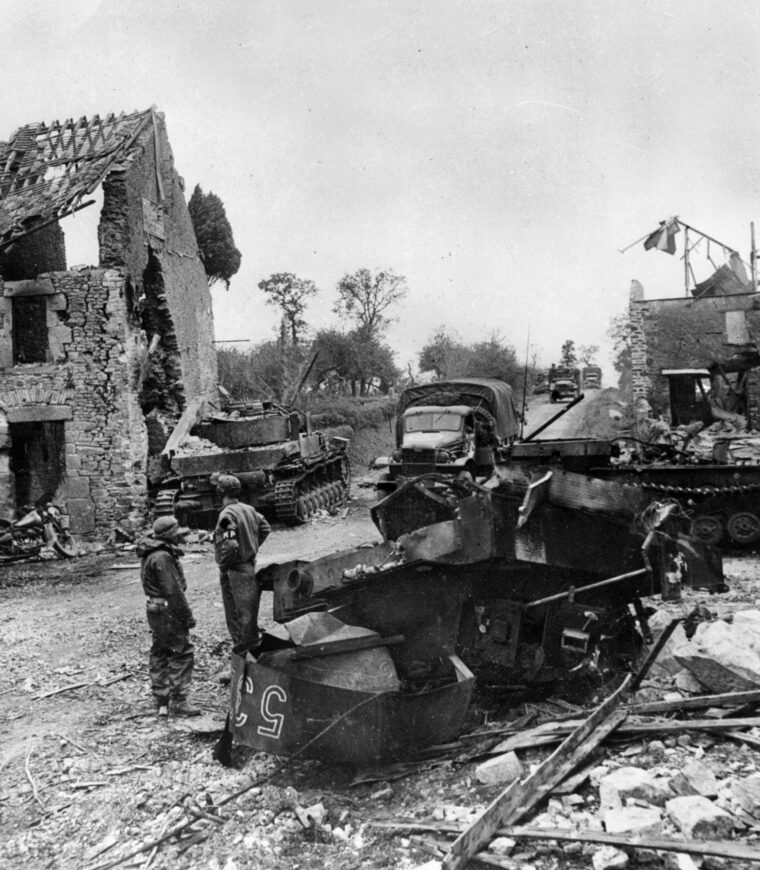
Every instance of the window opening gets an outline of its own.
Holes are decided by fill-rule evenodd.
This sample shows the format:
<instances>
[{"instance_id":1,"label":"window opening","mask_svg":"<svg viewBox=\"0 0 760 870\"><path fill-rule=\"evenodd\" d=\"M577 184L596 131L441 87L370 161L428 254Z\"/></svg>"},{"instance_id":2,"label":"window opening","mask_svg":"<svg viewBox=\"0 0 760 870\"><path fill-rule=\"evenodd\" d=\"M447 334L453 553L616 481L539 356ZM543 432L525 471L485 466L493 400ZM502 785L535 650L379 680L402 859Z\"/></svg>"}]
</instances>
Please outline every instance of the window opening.
<instances>
[{"instance_id":1,"label":"window opening","mask_svg":"<svg viewBox=\"0 0 760 870\"><path fill-rule=\"evenodd\" d=\"M13 326L12 330L13 342L13 364L39 363L48 361L47 303L47 296L29 296L12 298Z\"/></svg>"}]
</instances>

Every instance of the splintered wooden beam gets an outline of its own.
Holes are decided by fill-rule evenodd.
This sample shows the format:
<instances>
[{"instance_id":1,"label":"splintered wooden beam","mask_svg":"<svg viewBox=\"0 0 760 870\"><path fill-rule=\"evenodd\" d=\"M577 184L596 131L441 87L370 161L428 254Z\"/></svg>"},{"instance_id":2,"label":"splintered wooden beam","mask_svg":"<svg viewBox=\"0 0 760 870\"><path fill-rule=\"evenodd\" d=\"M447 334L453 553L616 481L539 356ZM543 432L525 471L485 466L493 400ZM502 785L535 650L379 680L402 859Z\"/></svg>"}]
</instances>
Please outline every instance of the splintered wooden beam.
<instances>
[{"instance_id":1,"label":"splintered wooden beam","mask_svg":"<svg viewBox=\"0 0 760 870\"><path fill-rule=\"evenodd\" d=\"M196 396L188 404L171 434L164 447L161 454L170 457L182 444L192 428L201 418L204 403L202 398Z\"/></svg>"},{"instance_id":2,"label":"splintered wooden beam","mask_svg":"<svg viewBox=\"0 0 760 870\"><path fill-rule=\"evenodd\" d=\"M641 715L658 714L690 709L699 709L711 707L717 707L734 706L738 707L753 703L760 703L760 689L750 691L736 692L698 696L689 698L685 697L674 701L661 701L631 704L628 708L629 712Z\"/></svg>"},{"instance_id":3,"label":"splintered wooden beam","mask_svg":"<svg viewBox=\"0 0 760 870\"><path fill-rule=\"evenodd\" d=\"M516 781L500 794L455 841L442 861L442 870L461 870L475 854L488 844L499 829L513 825L548 794L558 784L574 770L627 716L627 711L616 709L628 692L631 679L629 675L618 689L603 702L587 719L580 723L558 748L529 776L523 781Z\"/></svg>"},{"instance_id":4,"label":"splintered wooden beam","mask_svg":"<svg viewBox=\"0 0 760 870\"><path fill-rule=\"evenodd\" d=\"M498 831L499 835L536 840L552 840L606 844L626 848L636 848L683 853L702 856L707 855L736 860L760 862L760 850L754 845L730 841L700 840L679 840L671 838L644 836L621 836L589 831L573 831L565 829L537 829L526 827Z\"/></svg>"}]
</instances>

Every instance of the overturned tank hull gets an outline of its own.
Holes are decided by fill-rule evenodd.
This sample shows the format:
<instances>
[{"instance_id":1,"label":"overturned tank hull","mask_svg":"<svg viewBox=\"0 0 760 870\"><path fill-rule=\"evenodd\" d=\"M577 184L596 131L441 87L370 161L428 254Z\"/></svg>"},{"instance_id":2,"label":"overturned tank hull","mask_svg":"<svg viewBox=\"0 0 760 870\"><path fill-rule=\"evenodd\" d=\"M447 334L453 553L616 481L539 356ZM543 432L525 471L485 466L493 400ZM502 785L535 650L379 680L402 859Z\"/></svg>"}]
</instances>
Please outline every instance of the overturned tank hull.
<instances>
[{"instance_id":1,"label":"overturned tank hull","mask_svg":"<svg viewBox=\"0 0 760 870\"><path fill-rule=\"evenodd\" d=\"M374 547L347 550L319 560L272 565L259 572L259 579L274 591L274 616L281 623L307 612L328 610L350 624L365 626L383 635L404 634L411 654L423 660L436 649L459 655L473 671L485 665L501 668L506 682L552 679L585 661L601 674L632 665L648 629L642 597L661 594L667 598L678 597L682 584L723 588L720 555L707 545L689 539L676 505L652 503L642 491L558 469L533 481L525 468L494 476L490 489L469 483L459 485L431 476L407 482L372 511L385 540Z\"/></svg>"},{"instance_id":2,"label":"overturned tank hull","mask_svg":"<svg viewBox=\"0 0 760 870\"><path fill-rule=\"evenodd\" d=\"M573 690L597 687L626 670L634 670L644 644L652 641L642 596L678 597L684 584L723 589L720 554L685 535L685 519L676 502L657 503L641 490L557 468L536 470L517 464L498 469L485 487L432 474L406 482L371 511L384 540L373 546L353 548L320 559L270 565L257 572L260 583L274 591L274 611L286 647L266 646L235 661L237 682L232 698L233 735L243 743L272 752L303 752L323 759L367 761L400 757L427 743L447 740L462 725L474 674L489 685L526 688L540 684ZM352 638L306 642L298 627L311 620L336 620ZM359 650L368 645L382 648L386 658L362 662ZM391 661L400 684L379 684ZM282 718L277 739L268 730L279 714ZM269 705L268 686L279 707ZM426 736L418 742L409 729Z\"/></svg>"}]
</instances>

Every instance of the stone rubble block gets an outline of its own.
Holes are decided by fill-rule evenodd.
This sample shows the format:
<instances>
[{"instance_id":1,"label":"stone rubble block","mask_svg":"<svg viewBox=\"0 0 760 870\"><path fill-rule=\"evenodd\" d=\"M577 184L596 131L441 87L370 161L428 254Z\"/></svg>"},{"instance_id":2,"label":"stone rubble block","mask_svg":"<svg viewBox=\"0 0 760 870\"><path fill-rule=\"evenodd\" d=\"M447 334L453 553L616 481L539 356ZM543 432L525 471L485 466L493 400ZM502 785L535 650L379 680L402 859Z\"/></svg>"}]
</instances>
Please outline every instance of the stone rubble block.
<instances>
[{"instance_id":1,"label":"stone rubble block","mask_svg":"<svg viewBox=\"0 0 760 870\"><path fill-rule=\"evenodd\" d=\"M701 795L707 797L715 797L718 793L718 786L716 777L710 769L700 761L694 759L685 763L683 767L670 781L670 786L676 794L681 796L692 795Z\"/></svg>"},{"instance_id":2,"label":"stone rubble block","mask_svg":"<svg viewBox=\"0 0 760 870\"><path fill-rule=\"evenodd\" d=\"M666 803L666 811L670 819L687 838L694 839L722 839L728 837L734 826L734 821L732 817L705 797L700 795L675 797Z\"/></svg>"},{"instance_id":3,"label":"stone rubble block","mask_svg":"<svg viewBox=\"0 0 760 870\"><path fill-rule=\"evenodd\" d=\"M704 693L704 687L688 670L684 669L675 674L674 682L677 689L688 694L698 695Z\"/></svg>"},{"instance_id":4,"label":"stone rubble block","mask_svg":"<svg viewBox=\"0 0 760 870\"><path fill-rule=\"evenodd\" d=\"M477 766L475 773L477 780L483 784L490 785L505 784L510 783L523 776L524 770L523 766L515 752L509 752L489 759Z\"/></svg>"},{"instance_id":5,"label":"stone rubble block","mask_svg":"<svg viewBox=\"0 0 760 870\"><path fill-rule=\"evenodd\" d=\"M499 855L509 855L516 845L516 841L508 837L497 837L493 839L488 847L488 851L492 852Z\"/></svg>"},{"instance_id":6,"label":"stone rubble block","mask_svg":"<svg viewBox=\"0 0 760 870\"><path fill-rule=\"evenodd\" d=\"M671 794L667 785L657 781L649 772L640 768L632 767L622 767L605 776L599 783L600 802L602 809L613 809L623 807L628 799L634 799L647 802L656 806L663 806Z\"/></svg>"},{"instance_id":7,"label":"stone rubble block","mask_svg":"<svg viewBox=\"0 0 760 870\"><path fill-rule=\"evenodd\" d=\"M662 819L660 811L654 807L648 808L631 806L606 810L603 815L604 823L607 833L615 835L659 835L662 830Z\"/></svg>"},{"instance_id":8,"label":"stone rubble block","mask_svg":"<svg viewBox=\"0 0 760 870\"><path fill-rule=\"evenodd\" d=\"M599 765L592 769L589 774L589 780L593 786L598 787L601 780L607 776L610 772L610 768L606 765Z\"/></svg>"},{"instance_id":9,"label":"stone rubble block","mask_svg":"<svg viewBox=\"0 0 760 870\"><path fill-rule=\"evenodd\" d=\"M751 815L760 818L760 774L753 774L743 779L736 779L731 782L731 789L732 795L744 810Z\"/></svg>"},{"instance_id":10,"label":"stone rubble block","mask_svg":"<svg viewBox=\"0 0 760 870\"><path fill-rule=\"evenodd\" d=\"M594 870L623 870L628 867L629 859L625 852L612 846L603 846L592 855L592 863Z\"/></svg>"}]
</instances>

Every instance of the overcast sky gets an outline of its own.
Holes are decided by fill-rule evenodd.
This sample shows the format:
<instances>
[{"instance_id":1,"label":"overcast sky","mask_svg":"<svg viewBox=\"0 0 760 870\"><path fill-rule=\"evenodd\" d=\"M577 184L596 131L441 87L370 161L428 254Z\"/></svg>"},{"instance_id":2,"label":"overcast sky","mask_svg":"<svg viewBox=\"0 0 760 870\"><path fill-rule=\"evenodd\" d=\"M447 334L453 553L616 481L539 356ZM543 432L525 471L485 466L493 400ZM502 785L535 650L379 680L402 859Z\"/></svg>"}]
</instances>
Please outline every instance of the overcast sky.
<instances>
[{"instance_id":1,"label":"overcast sky","mask_svg":"<svg viewBox=\"0 0 760 870\"><path fill-rule=\"evenodd\" d=\"M190 191L196 183L222 197L244 260L229 292L213 290L217 339L270 339L277 317L255 285L274 271L289 271L314 280L323 291L307 315L316 328L334 323L335 284L344 273L362 267L391 269L407 277L409 292L387 334L401 364L413 359L433 330L443 324L470 342L498 333L524 354L527 336L543 364L556 360L563 340L604 345L609 318L625 310L631 278L639 279L649 297L683 295L683 265L679 258L637 246L623 255L617 251L673 214L749 256L751 220L760 219L759 6L752 0L551 0L423 0L312 0L308 2L226 0L3 0L3 87L0 91L0 140L21 124L157 106L164 113L177 167ZM712 269L696 260L698 280Z\"/></svg>"}]
</instances>

